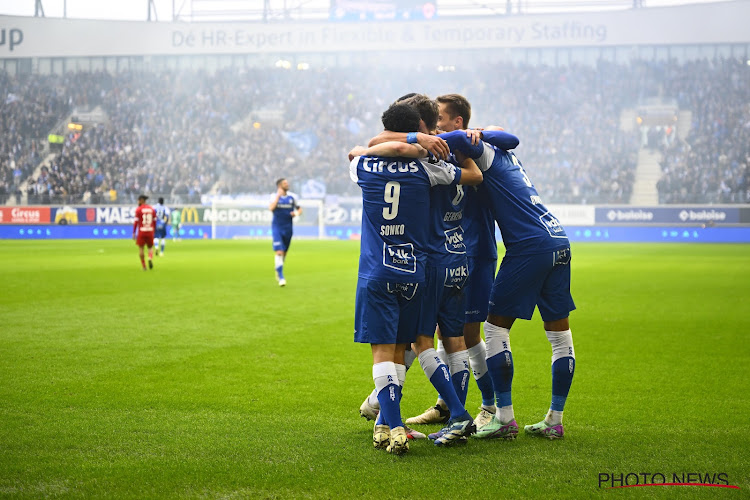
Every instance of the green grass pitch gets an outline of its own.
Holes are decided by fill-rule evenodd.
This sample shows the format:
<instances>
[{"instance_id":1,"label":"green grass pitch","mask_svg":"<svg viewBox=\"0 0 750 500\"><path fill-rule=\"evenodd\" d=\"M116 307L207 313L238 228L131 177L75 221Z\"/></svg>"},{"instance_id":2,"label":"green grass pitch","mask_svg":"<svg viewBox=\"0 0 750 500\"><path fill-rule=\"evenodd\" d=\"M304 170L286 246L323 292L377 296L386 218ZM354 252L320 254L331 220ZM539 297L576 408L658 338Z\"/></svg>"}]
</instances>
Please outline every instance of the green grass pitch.
<instances>
[{"instance_id":1,"label":"green grass pitch","mask_svg":"<svg viewBox=\"0 0 750 500\"><path fill-rule=\"evenodd\" d=\"M272 252L268 241L168 241L166 257L155 258L155 270L142 273L132 241L2 241L0 250L0 497L21 498L550 498L747 498L750 491L750 381L750 245L580 244L573 245L573 292L578 308L571 316L578 365L565 413L566 439L553 442L521 435L515 442L471 440L467 446L441 449L421 440L401 459L372 449L372 426L358 415L359 405L372 388L370 347L352 343L358 242L294 240L285 270L289 286L279 289L274 278ZM511 335L515 366L513 402L519 425L536 422L544 415L550 400L550 348L537 315L531 322L517 322ZM672 486L605 490L599 474L664 474L670 483L674 474L724 474L734 489L690 486ZM408 374L401 411L406 418L434 404L435 394L417 364ZM467 406L474 415L481 400L473 381Z\"/></svg>"}]
</instances>

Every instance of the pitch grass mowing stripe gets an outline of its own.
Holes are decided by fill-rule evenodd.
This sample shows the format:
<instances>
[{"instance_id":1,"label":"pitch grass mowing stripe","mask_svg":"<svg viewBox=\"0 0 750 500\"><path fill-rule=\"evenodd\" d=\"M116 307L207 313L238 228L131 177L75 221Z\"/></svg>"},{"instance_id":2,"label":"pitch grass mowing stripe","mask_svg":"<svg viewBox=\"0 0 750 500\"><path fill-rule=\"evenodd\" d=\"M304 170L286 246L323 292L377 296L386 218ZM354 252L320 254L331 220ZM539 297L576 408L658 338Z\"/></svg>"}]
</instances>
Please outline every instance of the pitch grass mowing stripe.
<instances>
[{"instance_id":1,"label":"pitch grass mowing stripe","mask_svg":"<svg viewBox=\"0 0 750 500\"><path fill-rule=\"evenodd\" d=\"M730 483L747 493L750 442L743 422L750 411L746 333L750 326L750 247L746 245L652 245L578 244L573 247L573 294L579 309L571 317L577 356L577 371L566 411L566 438L558 443L521 435L515 442L472 441L466 446L440 450L427 441L416 442L407 456L400 459L371 449L371 424L358 417L357 408L372 386L369 348L351 342L358 247L356 242L294 240L285 269L289 285L280 289L274 279L270 241L168 241L166 257L155 259L155 271L141 272L133 243L122 241L4 241L0 247L2 292L0 302L0 496L31 499L46 496L132 498L346 498L368 496L423 498L462 498L495 494L511 498L579 498L600 495L599 473L726 473ZM512 335L515 366L513 405L520 425L539 421L550 401L550 350L539 319L515 324ZM402 406L405 418L434 404L434 392L417 366L408 373ZM627 489L629 496L671 497L677 487ZM679 497L704 498L717 495L717 488L679 489ZM481 400L473 384L467 402L472 413Z\"/></svg>"}]
</instances>

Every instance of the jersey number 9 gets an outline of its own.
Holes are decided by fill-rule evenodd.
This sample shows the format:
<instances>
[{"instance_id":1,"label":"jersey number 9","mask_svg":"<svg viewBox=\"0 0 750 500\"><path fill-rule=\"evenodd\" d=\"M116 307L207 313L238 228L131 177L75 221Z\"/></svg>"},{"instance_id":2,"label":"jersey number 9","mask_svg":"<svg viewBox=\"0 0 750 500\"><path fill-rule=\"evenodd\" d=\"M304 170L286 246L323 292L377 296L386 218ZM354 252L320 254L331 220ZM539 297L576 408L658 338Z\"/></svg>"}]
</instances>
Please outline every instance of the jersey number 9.
<instances>
[{"instance_id":1,"label":"jersey number 9","mask_svg":"<svg viewBox=\"0 0 750 500\"><path fill-rule=\"evenodd\" d=\"M384 207L382 212L384 220L393 220L398 214L400 194L400 183L395 181L389 181L385 186L384 197L384 201L391 206Z\"/></svg>"}]
</instances>

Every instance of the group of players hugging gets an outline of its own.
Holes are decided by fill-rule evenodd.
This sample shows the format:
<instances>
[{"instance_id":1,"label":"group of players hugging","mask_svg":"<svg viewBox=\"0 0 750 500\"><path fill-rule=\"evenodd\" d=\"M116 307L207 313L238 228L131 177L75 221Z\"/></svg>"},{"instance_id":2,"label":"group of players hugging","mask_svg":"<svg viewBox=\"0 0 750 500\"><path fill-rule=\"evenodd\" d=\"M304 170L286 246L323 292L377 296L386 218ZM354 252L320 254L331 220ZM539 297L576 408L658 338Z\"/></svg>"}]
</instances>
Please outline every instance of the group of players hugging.
<instances>
[{"instance_id":1,"label":"group of players hugging","mask_svg":"<svg viewBox=\"0 0 750 500\"><path fill-rule=\"evenodd\" d=\"M355 308L355 342L371 344L375 388L361 405L359 414L374 421L373 447L398 455L408 452L410 440L428 437L439 447L468 442L468 437L514 439L519 431L512 406L511 391L514 368L509 333L516 318L529 320L538 307L552 351L552 395L550 408L543 420L523 428L527 434L554 439L563 438L562 414L575 369L575 356L568 317L575 308L570 291L570 244L562 224L546 207L513 150L520 139L498 127L468 129L472 107L462 95L448 93L433 100L422 94L409 94L396 101L381 115L385 130L371 140L368 147L356 146L349 154L351 179L361 187L363 202L362 234ZM423 371L438 393L437 403L420 415L402 421L400 402L406 372L417 357ZM481 411L474 419L465 407L471 370L482 395ZM495 225L499 228L506 251L498 270ZM442 429L426 436L410 425L444 423ZM484 321L485 342L480 336Z\"/></svg>"}]
</instances>

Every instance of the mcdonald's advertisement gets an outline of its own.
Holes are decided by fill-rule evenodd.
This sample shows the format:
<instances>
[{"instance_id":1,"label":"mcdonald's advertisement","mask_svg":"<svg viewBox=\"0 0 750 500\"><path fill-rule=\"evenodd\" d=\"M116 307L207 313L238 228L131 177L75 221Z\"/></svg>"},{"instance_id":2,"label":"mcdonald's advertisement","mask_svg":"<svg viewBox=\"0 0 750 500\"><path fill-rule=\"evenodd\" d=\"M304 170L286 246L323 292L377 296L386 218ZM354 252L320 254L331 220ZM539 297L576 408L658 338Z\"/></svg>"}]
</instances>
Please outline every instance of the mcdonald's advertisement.
<instances>
[{"instance_id":1,"label":"mcdonald's advertisement","mask_svg":"<svg viewBox=\"0 0 750 500\"><path fill-rule=\"evenodd\" d=\"M132 237L135 209L135 205L59 206L0 207L0 239L115 239ZM270 238L272 214L266 207L211 207L188 205L168 207L180 211L180 227L169 225L167 232L169 237L176 236L187 239L232 238L238 237L253 238ZM318 237L317 209L307 210L305 218L295 229L295 234L304 237Z\"/></svg>"},{"instance_id":2,"label":"mcdonald's advertisement","mask_svg":"<svg viewBox=\"0 0 750 500\"><path fill-rule=\"evenodd\" d=\"M67 206L48 206L4 207L0 208L0 224L53 224L66 225L89 224L133 224L136 206L117 205L95 206ZM239 208L225 207L215 208L199 206L176 206L169 208L179 210L181 214L181 220L183 224L209 224L213 223L224 224L270 224L272 217L271 212L263 207L243 207Z\"/></svg>"}]
</instances>

